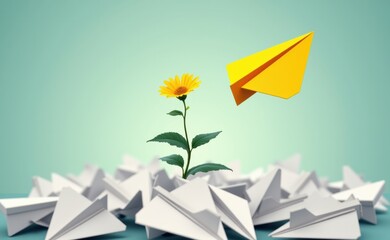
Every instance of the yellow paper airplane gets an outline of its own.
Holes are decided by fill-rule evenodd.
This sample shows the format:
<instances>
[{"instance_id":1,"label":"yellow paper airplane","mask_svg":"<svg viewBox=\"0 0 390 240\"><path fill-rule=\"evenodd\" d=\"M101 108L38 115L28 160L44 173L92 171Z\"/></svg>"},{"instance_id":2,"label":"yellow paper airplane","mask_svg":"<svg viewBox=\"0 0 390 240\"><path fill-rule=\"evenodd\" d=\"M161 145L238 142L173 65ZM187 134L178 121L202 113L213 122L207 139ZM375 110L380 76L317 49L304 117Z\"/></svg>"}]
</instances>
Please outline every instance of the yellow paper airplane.
<instances>
[{"instance_id":1,"label":"yellow paper airplane","mask_svg":"<svg viewBox=\"0 0 390 240\"><path fill-rule=\"evenodd\" d=\"M255 93L259 92L287 99L298 93L300 90L309 53L312 40L314 33L310 32L303 35L241 59L227 65L227 70L230 81L230 86L237 106Z\"/></svg>"}]
</instances>

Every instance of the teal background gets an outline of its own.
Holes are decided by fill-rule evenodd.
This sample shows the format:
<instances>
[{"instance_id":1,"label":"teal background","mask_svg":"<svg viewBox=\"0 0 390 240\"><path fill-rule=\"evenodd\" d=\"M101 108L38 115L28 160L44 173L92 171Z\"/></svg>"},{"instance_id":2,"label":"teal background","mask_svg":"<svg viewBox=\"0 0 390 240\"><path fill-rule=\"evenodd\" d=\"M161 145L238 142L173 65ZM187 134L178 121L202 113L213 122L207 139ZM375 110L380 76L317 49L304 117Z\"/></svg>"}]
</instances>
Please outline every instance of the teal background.
<instances>
[{"instance_id":1,"label":"teal background","mask_svg":"<svg viewBox=\"0 0 390 240\"><path fill-rule=\"evenodd\" d=\"M166 78L189 71L200 76L202 83L199 89L189 95L187 103L191 106L188 123L190 135L219 130L224 131L217 139L194 153L194 164L209 161L224 163L240 159L244 173L300 151L303 156L303 168L337 180L341 177L341 167L347 163L371 181L382 179L389 181L389 150L390 82L388 78L390 46L388 1L181 1L74 1L34 1L2 0L0 7L0 193L28 193L33 175L49 177L51 172L78 173L86 162L97 164L111 173L121 161L122 154L128 153L146 163L155 156L181 152L170 146L145 141L164 131L183 131L180 119L165 115L169 110L181 108L180 101L159 96L158 88ZM226 71L226 64L310 31L315 32L301 93L287 101L266 95L256 94L238 107L234 104Z\"/></svg>"}]
</instances>

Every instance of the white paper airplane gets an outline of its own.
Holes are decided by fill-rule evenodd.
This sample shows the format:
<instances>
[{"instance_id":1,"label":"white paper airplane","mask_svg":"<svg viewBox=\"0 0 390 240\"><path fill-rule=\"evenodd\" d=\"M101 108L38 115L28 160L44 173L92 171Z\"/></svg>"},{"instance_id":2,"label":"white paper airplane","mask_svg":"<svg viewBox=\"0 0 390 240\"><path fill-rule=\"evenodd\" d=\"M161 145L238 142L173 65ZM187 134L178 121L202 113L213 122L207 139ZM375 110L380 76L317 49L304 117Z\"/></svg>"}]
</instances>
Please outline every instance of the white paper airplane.
<instances>
[{"instance_id":1,"label":"white paper airplane","mask_svg":"<svg viewBox=\"0 0 390 240\"><path fill-rule=\"evenodd\" d=\"M151 198L154 198L158 193L154 188L158 186L168 191L169 192L176 188L174 181L170 178L165 170L161 169L154 175L152 188L152 194ZM149 227L146 227L146 234L148 239L150 239L155 238L164 234L166 232L160 230Z\"/></svg>"},{"instance_id":2,"label":"white paper airplane","mask_svg":"<svg viewBox=\"0 0 390 240\"><path fill-rule=\"evenodd\" d=\"M300 171L301 161L302 157L301 154L294 154L285 160L280 162L278 161L274 163L277 166L281 168L286 169L295 173L299 173Z\"/></svg>"},{"instance_id":3,"label":"white paper airplane","mask_svg":"<svg viewBox=\"0 0 390 240\"><path fill-rule=\"evenodd\" d=\"M291 184L295 183L298 179L300 175L301 155L299 154L295 154L283 161L277 161L272 164L268 165L268 168L267 173L268 173L276 169L281 169L282 173L281 182L282 193L282 197L287 198L290 193L286 190L288 190Z\"/></svg>"},{"instance_id":4,"label":"white paper airplane","mask_svg":"<svg viewBox=\"0 0 390 240\"><path fill-rule=\"evenodd\" d=\"M39 197L37 198L22 198L4 199L0 199L0 208L4 215L6 216L8 235L12 236L26 228L31 225L35 222L45 222L45 218L49 216L53 213L55 207L58 199L57 197Z\"/></svg>"},{"instance_id":5,"label":"white paper airplane","mask_svg":"<svg viewBox=\"0 0 390 240\"><path fill-rule=\"evenodd\" d=\"M281 196L281 188L280 190L281 182L281 169L275 169L270 172L263 178L249 188L248 187L247 193L249 197L249 205L250 211L252 216L254 216L256 212L262 203L263 199L272 198L276 202L280 202Z\"/></svg>"},{"instance_id":6,"label":"white paper airplane","mask_svg":"<svg viewBox=\"0 0 390 240\"><path fill-rule=\"evenodd\" d=\"M264 169L262 168L258 168L254 169L251 173L250 171L249 178L251 183L250 186L252 185L259 180L264 176Z\"/></svg>"},{"instance_id":7,"label":"white paper airplane","mask_svg":"<svg viewBox=\"0 0 390 240\"><path fill-rule=\"evenodd\" d=\"M291 212L302 208L303 200L308 196L304 195L305 196L296 196L292 198L286 199L281 199L280 202L275 202L272 198L268 198L263 200L260 207L255 213L253 217L253 224L256 226L270 223L274 223L289 220Z\"/></svg>"},{"instance_id":8,"label":"white paper airplane","mask_svg":"<svg viewBox=\"0 0 390 240\"><path fill-rule=\"evenodd\" d=\"M225 232L222 226L222 222L241 235L249 239L255 239L256 237L247 202L246 200L229 193L223 190L208 185L207 182L200 178L196 178L188 182L169 193L169 192L159 186L155 188L157 194L155 198L141 210L136 215L136 223L155 228L181 236L196 239L227 239Z\"/></svg>"},{"instance_id":9,"label":"white paper airplane","mask_svg":"<svg viewBox=\"0 0 390 240\"><path fill-rule=\"evenodd\" d=\"M343 169L343 181L339 181L328 183L327 188L330 192L335 193L353 188L360 187L370 182L365 182L363 178L359 175L349 166L344 166ZM383 196L381 196L379 200L375 205L375 210L382 212L386 212L387 211L387 207L385 207L390 205L389 201Z\"/></svg>"},{"instance_id":10,"label":"white paper airplane","mask_svg":"<svg viewBox=\"0 0 390 240\"><path fill-rule=\"evenodd\" d=\"M193 188L194 184L188 185L188 184L197 182L191 182L176 189L170 193L162 188L158 186L155 189L157 193L156 197L136 214L136 223L168 232L181 236L196 239L227 239L226 235L209 191L199 188ZM187 186L191 186L192 191L190 197L187 190L185 194L181 194L182 189L186 190ZM194 195L198 196L194 202Z\"/></svg>"},{"instance_id":11,"label":"white paper airplane","mask_svg":"<svg viewBox=\"0 0 390 240\"><path fill-rule=\"evenodd\" d=\"M229 227L234 231L244 237L248 239L256 239L256 234L254 229L252 220L247 200L241 197L235 195L223 190L216 187L210 186L211 193L216 207L218 212L221 217L222 222Z\"/></svg>"},{"instance_id":12,"label":"white paper airplane","mask_svg":"<svg viewBox=\"0 0 390 240\"><path fill-rule=\"evenodd\" d=\"M53 187L51 182L43 178L34 175L33 180L33 187L31 191L30 190L29 198L48 197L58 196L57 195L53 190ZM33 221L35 224L48 228L52 217L52 214L48 214L48 215L36 221Z\"/></svg>"},{"instance_id":13,"label":"white paper airplane","mask_svg":"<svg viewBox=\"0 0 390 240\"><path fill-rule=\"evenodd\" d=\"M161 166L160 162L161 162L160 158L159 157L155 157L146 167L146 168L152 175L153 176L162 169Z\"/></svg>"},{"instance_id":14,"label":"white paper airplane","mask_svg":"<svg viewBox=\"0 0 390 240\"><path fill-rule=\"evenodd\" d=\"M130 217L134 217L135 213L141 209L143 205L151 200L152 194L152 177L150 173L147 169L144 169L122 182L118 182L113 179L109 178L104 178L105 186L106 190L98 197L101 198L107 195L108 199L108 211L115 211Z\"/></svg>"},{"instance_id":15,"label":"white paper airplane","mask_svg":"<svg viewBox=\"0 0 390 240\"><path fill-rule=\"evenodd\" d=\"M383 194L384 189L385 181L380 181L368 184L358 187L336 193L331 196L340 201L345 201L352 196L359 200L362 206L362 214L361 219L373 224L377 224L377 219L374 207L377 203Z\"/></svg>"},{"instance_id":16,"label":"white paper airplane","mask_svg":"<svg viewBox=\"0 0 390 240\"><path fill-rule=\"evenodd\" d=\"M295 154L283 161L278 161L273 164L268 166L268 173L276 168L280 168L282 172L281 189L282 187L282 197L285 198L292 197L295 195L309 194L320 192L325 196L329 196L331 194L326 188L327 184L327 180L319 178L314 171L308 172L301 172L300 169L302 157L300 154Z\"/></svg>"},{"instance_id":17,"label":"white paper airplane","mask_svg":"<svg viewBox=\"0 0 390 240\"><path fill-rule=\"evenodd\" d=\"M298 173L296 173L288 169L279 167L280 166L275 165L271 165L269 166L268 167L267 174L278 169L280 169L281 173L281 184L280 182L282 193L282 197L284 198L288 198L290 194L291 190L290 190L293 186L293 184L297 182L299 180L300 176L300 174ZM260 179L260 180L266 176L264 174Z\"/></svg>"},{"instance_id":18,"label":"white paper airplane","mask_svg":"<svg viewBox=\"0 0 390 240\"><path fill-rule=\"evenodd\" d=\"M361 236L359 222L360 203L354 199L341 203L329 197L325 198L321 196L319 197L312 196L304 201L304 208L291 212L290 221L273 232L268 235L270 236L280 238L303 238L326 239L357 239Z\"/></svg>"},{"instance_id":19,"label":"white paper airplane","mask_svg":"<svg viewBox=\"0 0 390 240\"><path fill-rule=\"evenodd\" d=\"M281 175L282 173L281 169L274 169L263 178L259 181L253 185L247 190L249 197L249 205L254 225L259 225L287 220L289 219L289 215L290 211L300 208L300 204L306 196L298 196L298 195L293 198L287 199L281 199Z\"/></svg>"},{"instance_id":20,"label":"white paper airplane","mask_svg":"<svg viewBox=\"0 0 390 240\"><path fill-rule=\"evenodd\" d=\"M343 176L344 190L359 187L364 185L368 183L364 181L362 177L358 175L355 171L353 171L351 167L347 166L343 166ZM385 212L387 211L387 207L385 207L390 205L388 200L382 195L379 200L375 205L375 209L379 211Z\"/></svg>"},{"instance_id":21,"label":"white paper airplane","mask_svg":"<svg viewBox=\"0 0 390 240\"><path fill-rule=\"evenodd\" d=\"M347 190L347 188L345 186L343 181L337 181L333 182L329 182L327 185L327 189L332 193L336 193L339 192L343 190Z\"/></svg>"},{"instance_id":22,"label":"white paper airplane","mask_svg":"<svg viewBox=\"0 0 390 240\"><path fill-rule=\"evenodd\" d=\"M231 185L225 186L218 187L221 189L237 196L247 200L248 199L250 198L247 192L247 188L248 184L246 183L240 183Z\"/></svg>"},{"instance_id":23,"label":"white paper airplane","mask_svg":"<svg viewBox=\"0 0 390 240\"><path fill-rule=\"evenodd\" d=\"M95 200L104 190L104 183L103 179L105 178L105 174L103 170L93 165L87 164L84 169L82 173L78 176L70 175L68 175L68 178L78 185L83 187L83 195L87 197L90 200Z\"/></svg>"},{"instance_id":24,"label":"white paper airplane","mask_svg":"<svg viewBox=\"0 0 390 240\"><path fill-rule=\"evenodd\" d=\"M350 189L352 188L359 187L365 184L365 183L361 176L360 176L355 172L348 166L343 166L343 170L342 168L343 174L343 183L346 189Z\"/></svg>"},{"instance_id":25,"label":"white paper airplane","mask_svg":"<svg viewBox=\"0 0 390 240\"><path fill-rule=\"evenodd\" d=\"M50 226L51 221L53 214L53 212L44 217L38 220L32 222L35 223L37 225L47 228ZM53 210L54 212L54 209Z\"/></svg>"},{"instance_id":26,"label":"white paper airplane","mask_svg":"<svg viewBox=\"0 0 390 240\"><path fill-rule=\"evenodd\" d=\"M289 194L292 196L302 194L307 194L309 195L315 192L319 191L320 184L315 172L313 171L311 172L302 172L297 180L292 184L288 190Z\"/></svg>"},{"instance_id":27,"label":"white paper airplane","mask_svg":"<svg viewBox=\"0 0 390 240\"><path fill-rule=\"evenodd\" d=\"M144 169L148 170L152 175L153 176L158 172L161 170L160 162L159 158L155 158L147 165L146 166L142 164L137 160L131 156L125 155L123 158L123 164L117 167L114 175L115 179L122 181L123 181L130 177L134 175L138 172Z\"/></svg>"},{"instance_id":28,"label":"white paper airplane","mask_svg":"<svg viewBox=\"0 0 390 240\"><path fill-rule=\"evenodd\" d=\"M188 183L189 181L189 179L183 179L183 178L178 176L174 176L173 178L173 182L175 186L175 188L178 188ZM206 181L208 180L203 179Z\"/></svg>"},{"instance_id":29,"label":"white paper airplane","mask_svg":"<svg viewBox=\"0 0 390 240\"><path fill-rule=\"evenodd\" d=\"M317 175L315 171L310 171L312 172L301 172L299 176L286 190L289 194L290 198L291 197L298 195L310 195L315 193L319 193L326 197L331 195L331 193L326 187L326 183L324 186Z\"/></svg>"},{"instance_id":30,"label":"white paper airplane","mask_svg":"<svg viewBox=\"0 0 390 240\"><path fill-rule=\"evenodd\" d=\"M173 180L170 178L165 170L161 169L155 175L153 179L153 188L159 186L163 188L169 192L176 188L176 187ZM152 190L152 198L156 195L155 191Z\"/></svg>"},{"instance_id":31,"label":"white paper airplane","mask_svg":"<svg viewBox=\"0 0 390 240\"><path fill-rule=\"evenodd\" d=\"M33 184L33 187L29 195L29 197L44 197L55 196L55 192L54 194L52 183L50 181L40 177L36 176L34 176L32 180Z\"/></svg>"},{"instance_id":32,"label":"white paper airplane","mask_svg":"<svg viewBox=\"0 0 390 240\"><path fill-rule=\"evenodd\" d=\"M84 187L56 173L52 173L52 184L53 192L57 195L59 195L61 192L63 188L70 188L79 193L84 193L82 192L86 189Z\"/></svg>"},{"instance_id":33,"label":"white paper airplane","mask_svg":"<svg viewBox=\"0 0 390 240\"><path fill-rule=\"evenodd\" d=\"M54 211L50 226L45 239L50 240L60 239L64 240L69 239L77 239L98 236L118 232L125 231L126 226L112 214L107 211L107 198L103 198L92 202L72 189L68 188L64 188L61 193Z\"/></svg>"},{"instance_id":34,"label":"white paper airplane","mask_svg":"<svg viewBox=\"0 0 390 240\"><path fill-rule=\"evenodd\" d=\"M133 168L133 166L125 165L121 165L117 167L114 175L115 179L120 180L118 181L123 181L137 173L140 170L137 168Z\"/></svg>"}]
</instances>

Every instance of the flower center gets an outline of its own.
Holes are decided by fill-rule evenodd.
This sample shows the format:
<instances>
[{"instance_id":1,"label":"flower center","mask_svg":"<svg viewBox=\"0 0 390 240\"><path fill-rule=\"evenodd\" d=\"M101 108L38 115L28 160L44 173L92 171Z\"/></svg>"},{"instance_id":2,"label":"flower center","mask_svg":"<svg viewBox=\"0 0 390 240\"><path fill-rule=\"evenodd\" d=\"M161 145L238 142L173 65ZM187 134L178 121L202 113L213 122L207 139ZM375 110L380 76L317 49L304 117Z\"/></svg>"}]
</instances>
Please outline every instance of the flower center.
<instances>
[{"instance_id":1,"label":"flower center","mask_svg":"<svg viewBox=\"0 0 390 240\"><path fill-rule=\"evenodd\" d=\"M186 88L187 87L181 86L177 88L174 92L175 95L181 95L187 92L189 90Z\"/></svg>"}]
</instances>

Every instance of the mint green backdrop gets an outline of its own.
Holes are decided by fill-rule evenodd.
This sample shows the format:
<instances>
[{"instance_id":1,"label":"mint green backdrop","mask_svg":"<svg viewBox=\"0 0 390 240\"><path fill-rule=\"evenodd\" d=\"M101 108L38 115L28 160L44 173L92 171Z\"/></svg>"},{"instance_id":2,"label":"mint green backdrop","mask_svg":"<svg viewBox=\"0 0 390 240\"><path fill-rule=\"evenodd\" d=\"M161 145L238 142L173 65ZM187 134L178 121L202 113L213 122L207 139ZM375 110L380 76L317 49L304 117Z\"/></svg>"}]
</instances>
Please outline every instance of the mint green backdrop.
<instances>
[{"instance_id":1,"label":"mint green backdrop","mask_svg":"<svg viewBox=\"0 0 390 240\"><path fill-rule=\"evenodd\" d=\"M370 180L389 179L389 140L390 92L389 65L390 43L388 1L133 1L29 1L5 0L0 3L0 193L25 193L29 191L33 174L48 177L51 172L78 173L86 162L95 163L110 172L121 162L122 155L128 153L146 163L155 156L181 152L172 146L145 142L162 131L183 131L180 119L167 116L166 112L181 107L179 101L158 96L158 88L166 78L189 71L201 77L202 85L188 97L190 135L219 130L224 131L216 140L194 152L194 163L209 161L225 163L239 159L245 172L298 152L303 155L303 168L337 180L341 177L341 167L347 163ZM301 93L287 101L266 95L256 94L238 107L234 104L226 71L226 64L310 31L315 32Z\"/></svg>"}]
</instances>

